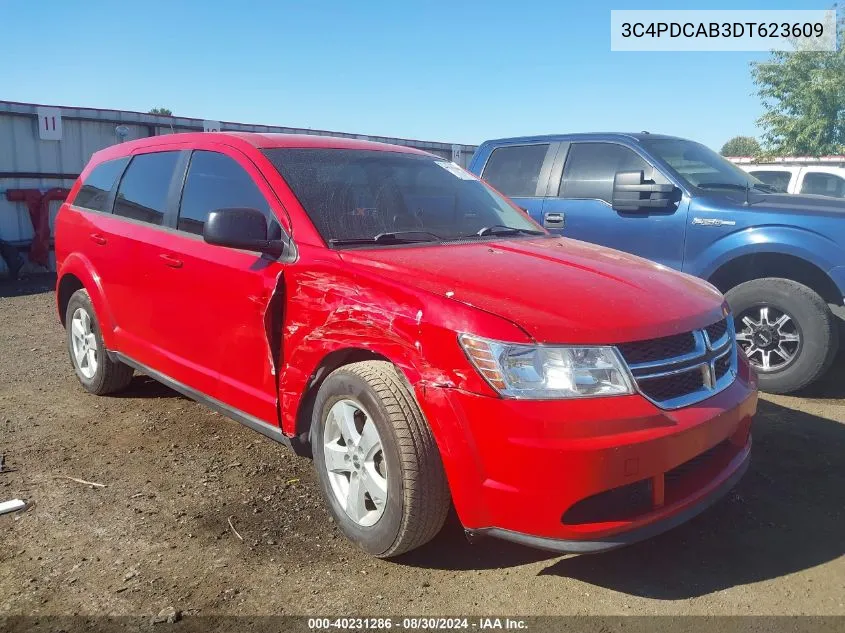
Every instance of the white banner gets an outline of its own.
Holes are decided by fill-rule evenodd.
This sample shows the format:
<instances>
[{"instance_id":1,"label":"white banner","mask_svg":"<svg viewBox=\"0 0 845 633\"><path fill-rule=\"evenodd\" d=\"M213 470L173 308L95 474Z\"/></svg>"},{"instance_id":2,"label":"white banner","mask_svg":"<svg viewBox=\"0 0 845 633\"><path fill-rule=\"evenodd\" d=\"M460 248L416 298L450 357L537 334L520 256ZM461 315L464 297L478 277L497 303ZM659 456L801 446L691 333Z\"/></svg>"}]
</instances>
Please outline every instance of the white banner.
<instances>
[{"instance_id":1,"label":"white banner","mask_svg":"<svg viewBox=\"0 0 845 633\"><path fill-rule=\"evenodd\" d=\"M836 10L611 10L611 51L837 51Z\"/></svg>"}]
</instances>

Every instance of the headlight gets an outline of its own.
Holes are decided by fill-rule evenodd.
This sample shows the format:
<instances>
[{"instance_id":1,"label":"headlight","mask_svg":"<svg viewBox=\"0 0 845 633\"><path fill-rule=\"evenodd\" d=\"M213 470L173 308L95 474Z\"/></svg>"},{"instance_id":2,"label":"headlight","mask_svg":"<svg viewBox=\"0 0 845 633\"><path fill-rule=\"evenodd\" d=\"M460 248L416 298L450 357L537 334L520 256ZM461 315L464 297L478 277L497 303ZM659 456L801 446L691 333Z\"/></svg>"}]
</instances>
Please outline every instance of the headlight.
<instances>
[{"instance_id":1,"label":"headlight","mask_svg":"<svg viewBox=\"0 0 845 633\"><path fill-rule=\"evenodd\" d=\"M613 347L591 347L543 346L505 343L461 333L459 340L469 359L488 383L502 395L515 398L538 399L572 398L630 394L634 391L627 369Z\"/></svg>"}]
</instances>

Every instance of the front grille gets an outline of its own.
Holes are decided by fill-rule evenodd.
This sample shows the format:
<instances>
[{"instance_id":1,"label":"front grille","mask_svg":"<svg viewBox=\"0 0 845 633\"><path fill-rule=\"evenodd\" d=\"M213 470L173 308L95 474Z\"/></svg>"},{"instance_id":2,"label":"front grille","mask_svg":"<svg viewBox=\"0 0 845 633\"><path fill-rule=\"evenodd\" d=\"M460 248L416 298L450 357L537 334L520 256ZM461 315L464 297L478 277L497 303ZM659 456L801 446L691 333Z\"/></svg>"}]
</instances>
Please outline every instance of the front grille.
<instances>
[{"instance_id":1,"label":"front grille","mask_svg":"<svg viewBox=\"0 0 845 633\"><path fill-rule=\"evenodd\" d=\"M732 358L730 352L721 357L716 360L714 364L715 369L715 373L716 381L720 379L724 376L730 371L731 367Z\"/></svg>"},{"instance_id":2,"label":"front grille","mask_svg":"<svg viewBox=\"0 0 845 633\"><path fill-rule=\"evenodd\" d=\"M629 521L652 510L652 487L650 478L599 493L583 499L572 506L565 512L562 518L563 523L569 525L623 521Z\"/></svg>"},{"instance_id":3,"label":"front grille","mask_svg":"<svg viewBox=\"0 0 845 633\"><path fill-rule=\"evenodd\" d=\"M666 409L678 408L698 402L725 388L732 382L736 372L736 354L733 322L730 315L702 329L660 338L619 344L617 348L628 366L640 392L654 403Z\"/></svg>"},{"instance_id":4,"label":"front grille","mask_svg":"<svg viewBox=\"0 0 845 633\"><path fill-rule=\"evenodd\" d=\"M705 328L708 338L711 343L716 343L724 336L727 329L727 319L722 319L722 320Z\"/></svg>"},{"instance_id":5,"label":"front grille","mask_svg":"<svg viewBox=\"0 0 845 633\"><path fill-rule=\"evenodd\" d=\"M567 525L579 525L595 523L632 521L657 509L652 493L653 487L653 478L648 478L597 493L577 502L564 512L561 521ZM663 473L655 474L656 478L663 477L664 489L664 505L671 505L693 494L703 485L710 481L715 474L727 466L738 450L727 439L718 444L675 467Z\"/></svg>"},{"instance_id":6,"label":"front grille","mask_svg":"<svg viewBox=\"0 0 845 633\"><path fill-rule=\"evenodd\" d=\"M657 361L690 353L695 350L695 342L692 332L684 333L660 338L620 344L618 348L626 362L633 364Z\"/></svg>"},{"instance_id":7,"label":"front grille","mask_svg":"<svg viewBox=\"0 0 845 633\"><path fill-rule=\"evenodd\" d=\"M699 368L674 375L638 380L640 389L647 397L657 401L667 401L687 395L701 389L704 385L704 374Z\"/></svg>"}]
</instances>

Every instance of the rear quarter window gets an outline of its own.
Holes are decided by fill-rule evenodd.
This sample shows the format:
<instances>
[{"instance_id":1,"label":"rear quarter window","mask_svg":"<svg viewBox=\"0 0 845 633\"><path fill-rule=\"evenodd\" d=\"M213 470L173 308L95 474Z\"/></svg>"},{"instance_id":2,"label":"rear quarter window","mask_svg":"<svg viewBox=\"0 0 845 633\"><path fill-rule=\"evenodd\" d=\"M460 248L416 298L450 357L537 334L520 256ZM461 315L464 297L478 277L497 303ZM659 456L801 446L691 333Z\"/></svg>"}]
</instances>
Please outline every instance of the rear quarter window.
<instances>
[{"instance_id":1,"label":"rear quarter window","mask_svg":"<svg viewBox=\"0 0 845 633\"><path fill-rule=\"evenodd\" d=\"M127 162L129 158L121 158L100 163L87 175L72 204L75 206L91 210L111 212L106 207L110 193Z\"/></svg>"}]
</instances>

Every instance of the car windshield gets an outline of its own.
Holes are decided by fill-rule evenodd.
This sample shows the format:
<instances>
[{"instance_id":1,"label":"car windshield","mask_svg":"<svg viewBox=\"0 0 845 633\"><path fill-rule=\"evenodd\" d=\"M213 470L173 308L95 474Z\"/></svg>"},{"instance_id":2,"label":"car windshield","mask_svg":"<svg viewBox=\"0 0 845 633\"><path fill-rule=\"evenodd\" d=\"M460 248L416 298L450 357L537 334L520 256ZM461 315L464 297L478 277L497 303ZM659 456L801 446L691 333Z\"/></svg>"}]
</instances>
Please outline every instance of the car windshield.
<instances>
[{"instance_id":1,"label":"car windshield","mask_svg":"<svg viewBox=\"0 0 845 633\"><path fill-rule=\"evenodd\" d=\"M690 185L702 189L744 190L748 188L770 192L773 188L763 183L714 151L699 143L680 139L643 139L642 143L647 149L667 163L678 175Z\"/></svg>"},{"instance_id":2,"label":"car windshield","mask_svg":"<svg viewBox=\"0 0 845 633\"><path fill-rule=\"evenodd\" d=\"M378 245L415 242L435 242L467 238L479 239L486 235L504 236L541 235L546 232L482 182L450 161L418 154L367 150L281 148L263 150L290 187L324 239L333 246L370 243Z\"/></svg>"}]
</instances>

